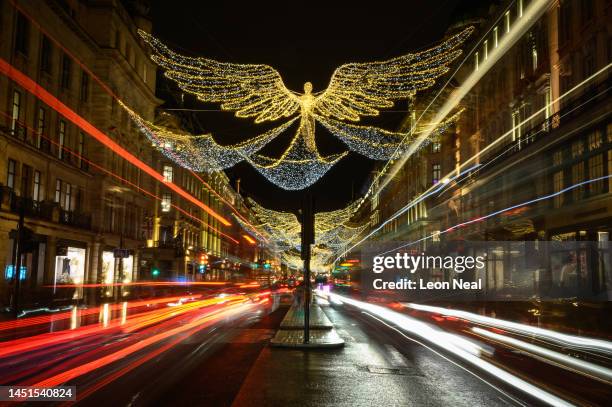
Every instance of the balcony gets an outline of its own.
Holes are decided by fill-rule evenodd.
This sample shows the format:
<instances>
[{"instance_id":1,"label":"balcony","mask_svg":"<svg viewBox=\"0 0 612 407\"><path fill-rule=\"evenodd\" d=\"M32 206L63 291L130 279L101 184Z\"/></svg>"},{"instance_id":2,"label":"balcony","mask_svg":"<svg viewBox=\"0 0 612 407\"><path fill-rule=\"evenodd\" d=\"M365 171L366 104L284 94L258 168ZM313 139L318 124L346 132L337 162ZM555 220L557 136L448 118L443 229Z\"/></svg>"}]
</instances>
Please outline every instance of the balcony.
<instances>
[{"instance_id":1,"label":"balcony","mask_svg":"<svg viewBox=\"0 0 612 407\"><path fill-rule=\"evenodd\" d=\"M36 201L31 198L21 197L17 196L10 188L4 187L0 189L0 201L4 205L6 203L10 212L19 214L23 211L24 217L47 221L61 224L81 229L91 230L91 215L76 211L68 211L60 208L57 203L49 201Z\"/></svg>"},{"instance_id":2,"label":"balcony","mask_svg":"<svg viewBox=\"0 0 612 407\"><path fill-rule=\"evenodd\" d=\"M70 226L83 229L91 229L91 215L74 211L69 211L60 209L59 223Z\"/></svg>"}]
</instances>

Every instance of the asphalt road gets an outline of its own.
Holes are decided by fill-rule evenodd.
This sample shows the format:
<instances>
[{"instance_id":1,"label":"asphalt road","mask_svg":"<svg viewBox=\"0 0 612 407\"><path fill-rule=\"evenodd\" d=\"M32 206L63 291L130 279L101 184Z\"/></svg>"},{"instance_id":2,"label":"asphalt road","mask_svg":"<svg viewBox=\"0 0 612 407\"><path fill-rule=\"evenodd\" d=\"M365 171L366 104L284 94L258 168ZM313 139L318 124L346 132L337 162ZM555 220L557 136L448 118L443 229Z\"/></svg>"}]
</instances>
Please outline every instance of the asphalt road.
<instances>
[{"instance_id":1,"label":"asphalt road","mask_svg":"<svg viewBox=\"0 0 612 407\"><path fill-rule=\"evenodd\" d=\"M485 378L480 378L453 361L411 340L392 328L355 309L324 307L325 311L335 324L337 331L346 340L346 347L336 350L311 350L307 351L272 348L266 344L280 323L287 308L283 307L250 326L241 328L209 357L196 366L175 386L156 400L164 405L183 406L193 405L214 406L366 406L380 405L389 406L495 406L537 404L531 400L525 400Z\"/></svg>"},{"instance_id":2,"label":"asphalt road","mask_svg":"<svg viewBox=\"0 0 612 407\"><path fill-rule=\"evenodd\" d=\"M105 327L94 323L75 328L31 335L32 326L2 331L16 339L5 341L0 349L0 378L3 384L33 384L52 380L76 386L80 405L87 406L359 406L475 406L539 405L535 398L506 384L493 375L466 363L434 341L412 336L370 313L351 305L322 305L323 309L346 344L343 348L332 350L301 350L273 348L267 345L287 312L290 299L285 295L284 305L280 300L281 296L244 298L216 297L144 307L134 302L124 318L120 306ZM488 358L490 362L512 369L518 377L536 376L541 379L540 387L555 388L555 377L562 377L568 388L582 383L554 372L560 369L518 352L498 346ZM597 401L582 404L577 398L578 404L600 405L610 388L600 383L591 387L580 386ZM468 330L462 321L441 320L447 330L465 336ZM53 317L70 325L70 312L64 317Z\"/></svg>"}]
</instances>

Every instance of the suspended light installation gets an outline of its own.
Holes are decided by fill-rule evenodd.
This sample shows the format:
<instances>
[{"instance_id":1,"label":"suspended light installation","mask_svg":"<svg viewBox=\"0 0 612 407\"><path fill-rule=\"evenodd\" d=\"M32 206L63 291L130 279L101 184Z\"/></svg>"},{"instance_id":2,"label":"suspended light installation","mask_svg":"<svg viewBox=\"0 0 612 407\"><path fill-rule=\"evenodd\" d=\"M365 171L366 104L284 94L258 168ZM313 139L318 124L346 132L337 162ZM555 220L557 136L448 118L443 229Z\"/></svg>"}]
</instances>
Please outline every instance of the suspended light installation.
<instances>
[{"instance_id":1,"label":"suspended light installation","mask_svg":"<svg viewBox=\"0 0 612 407\"><path fill-rule=\"evenodd\" d=\"M219 103L223 110L233 111L238 118L253 118L256 123L289 119L285 124L236 146L225 147L218 144L209 136L200 136L181 152L174 153L183 165L191 165L198 160L187 156L197 154L221 168L245 160L272 183L287 190L300 190L314 184L347 153L324 157L319 153L315 141L315 122L319 122L335 136L341 139L349 149L373 159L386 160L400 146L405 135L369 126L357 126L345 122L358 122L363 116L378 116L381 109L392 107L397 100L410 99L419 91L431 87L436 79L448 71L450 63L462 53L458 48L474 30L470 27L431 49L378 62L344 64L336 69L327 88L321 92L313 92L313 84L305 82L303 93L294 92L286 88L279 73L269 65L227 63L201 57L187 57L174 52L153 36L141 30L139 34L151 47L154 53L151 57L182 90L194 95L203 102ZM256 154L262 147L288 128L299 117L299 126L289 146L279 159Z\"/></svg>"}]
</instances>

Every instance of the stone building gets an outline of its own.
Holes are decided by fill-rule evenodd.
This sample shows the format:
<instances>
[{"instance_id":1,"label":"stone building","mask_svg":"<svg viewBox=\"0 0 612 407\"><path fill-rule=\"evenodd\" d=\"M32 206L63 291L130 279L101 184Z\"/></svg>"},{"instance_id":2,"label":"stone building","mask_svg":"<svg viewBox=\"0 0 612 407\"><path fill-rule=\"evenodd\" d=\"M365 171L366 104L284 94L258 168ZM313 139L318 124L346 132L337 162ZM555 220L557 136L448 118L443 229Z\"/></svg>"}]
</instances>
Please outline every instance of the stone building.
<instances>
[{"instance_id":1,"label":"stone building","mask_svg":"<svg viewBox=\"0 0 612 407\"><path fill-rule=\"evenodd\" d=\"M562 285L561 264L570 260L577 271L576 288L586 296L606 297L612 283L609 237L612 230L612 141L612 100L609 96L612 54L612 2L604 0L553 1L540 16L527 23L526 18L534 1L499 2L484 15L468 17L458 25L476 25L478 29L465 49L472 50L451 84L453 89L460 88L472 75L484 72L458 105L466 110L453 128L426 145L404 163L384 189L377 191L370 200L372 227L378 240L419 241L421 246L437 242L464 240L478 241L600 241L598 249L584 247L550 254L551 263L546 271L527 276L507 258L490 268L487 277L487 290L505 292L520 279L535 282L540 294L559 294L555 289ZM523 30L517 42L505 47L504 39L514 34L513 30ZM414 107L417 111L428 104L430 95L422 95ZM413 118L407 117L403 129L410 129Z\"/></svg>"},{"instance_id":2,"label":"stone building","mask_svg":"<svg viewBox=\"0 0 612 407\"><path fill-rule=\"evenodd\" d=\"M101 0L87 1L48 1L0 2L0 109L0 305L12 304L19 273L21 303L26 304L47 304L74 299L92 301L101 297L122 297L130 295L132 288L114 287L110 284L153 278L196 279L194 260L198 253L208 253L231 271L257 259L259 248L244 241L241 230L220 225L192 201L179 196L162 183L154 180L132 161L137 160L166 177L193 197L229 219L233 210L226 201L235 194L224 174L203 175L192 174L167 160L153 148L117 101L121 101L147 120L154 120L156 108L163 102L156 97L156 68L136 30L151 31L151 23L146 17L147 10L137 1ZM21 212L24 216L27 245L23 243L21 272L17 273L15 235ZM62 289L55 286L67 283L109 284L104 287L88 289ZM92 126L117 144L110 149L86 131Z\"/></svg>"}]
</instances>

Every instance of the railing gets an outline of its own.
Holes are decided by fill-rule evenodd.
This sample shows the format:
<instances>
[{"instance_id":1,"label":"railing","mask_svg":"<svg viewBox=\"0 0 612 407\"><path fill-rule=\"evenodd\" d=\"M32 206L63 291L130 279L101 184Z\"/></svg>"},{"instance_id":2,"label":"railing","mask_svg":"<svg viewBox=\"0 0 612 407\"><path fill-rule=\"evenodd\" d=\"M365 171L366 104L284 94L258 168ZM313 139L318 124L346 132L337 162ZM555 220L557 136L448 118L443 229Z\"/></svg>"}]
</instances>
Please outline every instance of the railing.
<instances>
[{"instance_id":1,"label":"railing","mask_svg":"<svg viewBox=\"0 0 612 407\"><path fill-rule=\"evenodd\" d=\"M84 229L91 229L91 215L74 211L69 211L60 209L60 213L59 222L66 225Z\"/></svg>"},{"instance_id":2,"label":"railing","mask_svg":"<svg viewBox=\"0 0 612 407\"><path fill-rule=\"evenodd\" d=\"M62 224L82 229L91 229L91 215L75 211L69 211L61 209L57 203L48 201L36 201L31 198L17 196L14 191L6 187L0 189L2 201L5 194L8 194L9 206L9 210L14 213L19 214L23 211L24 216L28 217Z\"/></svg>"}]
</instances>

